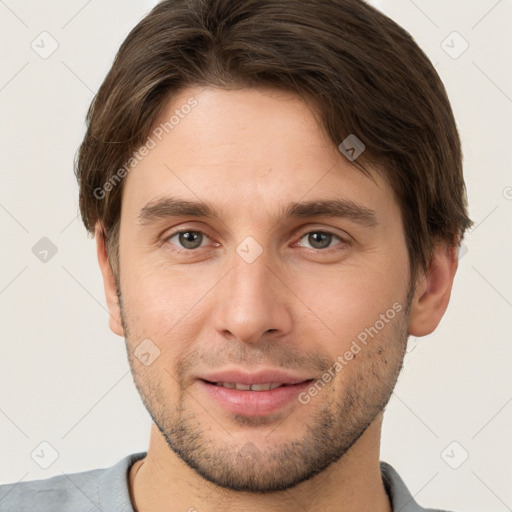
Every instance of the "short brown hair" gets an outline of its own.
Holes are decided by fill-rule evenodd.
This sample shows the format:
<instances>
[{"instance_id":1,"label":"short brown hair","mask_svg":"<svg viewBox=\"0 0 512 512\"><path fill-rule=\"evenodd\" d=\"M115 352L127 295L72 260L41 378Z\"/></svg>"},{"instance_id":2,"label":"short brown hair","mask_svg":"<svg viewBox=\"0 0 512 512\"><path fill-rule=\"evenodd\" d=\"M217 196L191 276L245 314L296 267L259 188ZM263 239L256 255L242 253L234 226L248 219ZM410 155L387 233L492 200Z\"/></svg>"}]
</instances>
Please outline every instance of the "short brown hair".
<instances>
[{"instance_id":1,"label":"short brown hair","mask_svg":"<svg viewBox=\"0 0 512 512\"><path fill-rule=\"evenodd\" d=\"M160 3L133 29L120 47L112 67L94 99L87 114L87 131L76 158L75 171L80 187L80 210L86 228L92 233L98 220L103 227L113 271L117 275L119 260L118 238L124 178L115 186L105 187L145 141L162 109L177 91L189 86L213 86L226 88L271 87L296 93L312 106L320 126L337 147L349 134L355 134L366 147L355 163L362 172L369 174L364 165L369 164L380 170L393 189L402 212L412 280L420 267L426 272L436 243L459 244L466 230L472 223L467 214L467 200L462 171L462 156L459 135L445 88L430 61L408 32L379 11L361 0L168 0Z\"/></svg>"}]
</instances>

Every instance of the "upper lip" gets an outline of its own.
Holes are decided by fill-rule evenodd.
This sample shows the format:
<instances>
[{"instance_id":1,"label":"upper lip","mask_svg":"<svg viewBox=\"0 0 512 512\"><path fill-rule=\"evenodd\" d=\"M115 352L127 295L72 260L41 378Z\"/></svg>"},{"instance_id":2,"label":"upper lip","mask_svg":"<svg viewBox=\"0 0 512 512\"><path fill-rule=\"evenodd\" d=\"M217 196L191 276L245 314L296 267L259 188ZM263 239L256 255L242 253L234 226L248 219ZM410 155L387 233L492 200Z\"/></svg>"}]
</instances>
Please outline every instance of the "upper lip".
<instances>
[{"instance_id":1,"label":"upper lip","mask_svg":"<svg viewBox=\"0 0 512 512\"><path fill-rule=\"evenodd\" d=\"M277 383L284 384L297 384L311 379L311 377L305 377L288 373L278 369L268 369L257 371L259 372L250 373L239 370L225 370L212 373L205 373L197 378L211 382L226 382L243 384L247 385L252 384Z\"/></svg>"}]
</instances>

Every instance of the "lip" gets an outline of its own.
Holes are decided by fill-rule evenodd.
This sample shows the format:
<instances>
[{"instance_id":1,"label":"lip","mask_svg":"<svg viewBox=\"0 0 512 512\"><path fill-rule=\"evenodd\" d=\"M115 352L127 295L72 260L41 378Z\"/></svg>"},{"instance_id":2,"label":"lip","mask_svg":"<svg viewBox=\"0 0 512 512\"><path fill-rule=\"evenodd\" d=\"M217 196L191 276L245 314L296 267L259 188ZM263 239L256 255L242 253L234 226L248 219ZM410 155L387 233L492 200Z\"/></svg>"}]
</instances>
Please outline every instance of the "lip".
<instances>
[{"instance_id":1,"label":"lip","mask_svg":"<svg viewBox=\"0 0 512 512\"><path fill-rule=\"evenodd\" d=\"M314 379L306 377L295 376L280 370L266 370L251 374L235 370L231 371L222 371L198 377L199 388L211 399L224 410L233 414L248 416L265 416L277 412L290 403L298 401L298 395L308 387ZM287 386L264 391L240 390L218 386L212 382L233 382L243 384L281 383Z\"/></svg>"},{"instance_id":2,"label":"lip","mask_svg":"<svg viewBox=\"0 0 512 512\"><path fill-rule=\"evenodd\" d=\"M294 385L303 382L312 378L311 376L304 376L296 375L277 369L267 369L252 373L245 372L238 370L227 370L210 373L198 376L199 379L211 382L233 382L247 385L252 384L277 383Z\"/></svg>"}]
</instances>

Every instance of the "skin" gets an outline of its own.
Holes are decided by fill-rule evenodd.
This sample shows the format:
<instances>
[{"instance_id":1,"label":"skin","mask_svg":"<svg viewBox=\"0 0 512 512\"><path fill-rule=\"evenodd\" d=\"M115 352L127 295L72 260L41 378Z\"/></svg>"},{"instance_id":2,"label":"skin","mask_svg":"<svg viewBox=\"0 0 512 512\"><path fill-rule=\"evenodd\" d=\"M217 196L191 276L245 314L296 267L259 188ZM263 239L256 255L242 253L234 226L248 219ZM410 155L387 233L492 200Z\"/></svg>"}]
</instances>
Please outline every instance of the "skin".
<instances>
[{"instance_id":1,"label":"skin","mask_svg":"<svg viewBox=\"0 0 512 512\"><path fill-rule=\"evenodd\" d=\"M123 192L120 235L120 275L117 289L98 222L96 235L99 263L102 271L112 330L125 339L134 380L153 422L147 457L130 468L129 479L133 507L139 512L179 510L216 511L338 510L341 502L345 512L392 510L380 476L379 455L382 417L402 365L408 334L418 337L431 333L445 314L457 265L456 248L438 245L427 275L421 273L411 289L408 258L400 209L390 186L376 171L371 181L342 155L317 124L309 107L295 95L266 89L227 90L191 87L174 96L164 109L157 125L193 96L199 104L128 174ZM196 378L203 371L238 368L253 371L266 367L282 368L317 380L365 329L373 325L397 302L402 308L307 405L294 400L272 415L254 418L229 413L207 396ZM282 209L288 202L346 198L375 211L376 226L367 226L345 217L281 218ZM167 196L189 200L205 200L223 212L217 218L170 217L142 226L137 216L145 205ZM133 353L142 340L150 338L161 354L147 367ZM263 251L260 256L248 264L235 250L248 235L255 239ZM180 229L203 233L192 250L186 239L173 235ZM319 242L318 231L335 235Z\"/></svg>"}]
</instances>

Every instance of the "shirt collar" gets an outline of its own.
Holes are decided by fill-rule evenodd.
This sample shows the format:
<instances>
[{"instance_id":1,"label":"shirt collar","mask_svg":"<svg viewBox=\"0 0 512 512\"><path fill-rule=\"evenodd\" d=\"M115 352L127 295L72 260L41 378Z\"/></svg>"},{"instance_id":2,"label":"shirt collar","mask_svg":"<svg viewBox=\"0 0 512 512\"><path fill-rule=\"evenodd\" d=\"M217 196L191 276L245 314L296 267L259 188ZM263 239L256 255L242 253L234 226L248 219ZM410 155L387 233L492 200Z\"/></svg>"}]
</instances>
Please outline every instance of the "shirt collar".
<instances>
[{"instance_id":1,"label":"shirt collar","mask_svg":"<svg viewBox=\"0 0 512 512\"><path fill-rule=\"evenodd\" d=\"M395 469L388 463L381 461L380 466L383 483L391 503L393 512L423 512L425 509L418 504L413 497L402 479Z\"/></svg>"},{"instance_id":2,"label":"shirt collar","mask_svg":"<svg viewBox=\"0 0 512 512\"><path fill-rule=\"evenodd\" d=\"M125 457L112 467L106 470L101 479L99 492L102 510L107 510L113 512L134 512L130 497L129 488L129 470L134 463L147 455L147 452L138 452ZM424 512L424 510L415 500L402 479L394 468L388 463L381 461L380 467L383 483L390 500L392 506L393 512Z\"/></svg>"}]
</instances>

